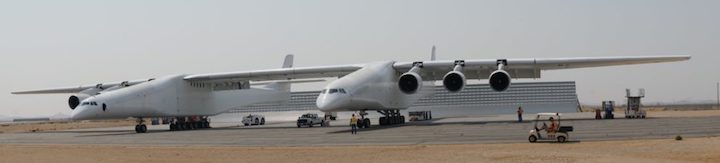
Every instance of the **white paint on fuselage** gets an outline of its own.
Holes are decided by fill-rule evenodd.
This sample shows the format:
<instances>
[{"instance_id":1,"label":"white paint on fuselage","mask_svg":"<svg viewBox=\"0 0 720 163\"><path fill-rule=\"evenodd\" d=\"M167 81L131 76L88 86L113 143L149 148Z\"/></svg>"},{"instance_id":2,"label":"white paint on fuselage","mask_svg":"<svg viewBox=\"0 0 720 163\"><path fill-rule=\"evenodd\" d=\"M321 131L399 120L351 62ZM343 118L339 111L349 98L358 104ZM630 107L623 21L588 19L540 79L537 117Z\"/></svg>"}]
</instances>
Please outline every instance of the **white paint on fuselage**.
<instances>
[{"instance_id":1,"label":"white paint on fuselage","mask_svg":"<svg viewBox=\"0 0 720 163\"><path fill-rule=\"evenodd\" d=\"M423 88L414 94L409 94L402 93L398 87L398 79L400 74L393 67L394 62L379 62L366 65L361 69L347 75L332 82L325 87L326 90L335 89L344 89L347 93L321 93L316 100L316 104L321 111L329 112L344 111L373 110L400 109L405 109L421 98L432 95L433 91L434 82L423 82Z\"/></svg>"},{"instance_id":2,"label":"white paint on fuselage","mask_svg":"<svg viewBox=\"0 0 720 163\"><path fill-rule=\"evenodd\" d=\"M241 107L264 102L279 102L288 100L290 96L289 92L285 91L261 87L253 87L249 89L243 89L214 91L209 83L204 86L194 85L183 79L187 75L174 75L112 91L106 92L89 97L81 102L81 105L74 109L72 113L72 119L119 119L131 117L172 117L195 116L205 116L216 115L228 111L229 109ZM85 102L93 102L97 105L82 105Z\"/></svg>"}]
</instances>

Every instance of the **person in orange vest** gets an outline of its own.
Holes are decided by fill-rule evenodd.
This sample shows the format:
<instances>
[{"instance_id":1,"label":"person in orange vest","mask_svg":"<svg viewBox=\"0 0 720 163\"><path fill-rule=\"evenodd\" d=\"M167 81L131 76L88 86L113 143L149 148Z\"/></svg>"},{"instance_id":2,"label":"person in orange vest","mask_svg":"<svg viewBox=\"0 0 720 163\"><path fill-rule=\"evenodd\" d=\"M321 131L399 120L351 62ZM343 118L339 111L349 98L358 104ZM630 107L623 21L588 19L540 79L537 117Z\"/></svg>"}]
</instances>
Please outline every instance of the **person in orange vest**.
<instances>
[{"instance_id":1,"label":"person in orange vest","mask_svg":"<svg viewBox=\"0 0 720 163\"><path fill-rule=\"evenodd\" d=\"M351 132L351 134L357 134L357 126L358 118L354 115L356 114L353 114L350 120Z\"/></svg>"}]
</instances>

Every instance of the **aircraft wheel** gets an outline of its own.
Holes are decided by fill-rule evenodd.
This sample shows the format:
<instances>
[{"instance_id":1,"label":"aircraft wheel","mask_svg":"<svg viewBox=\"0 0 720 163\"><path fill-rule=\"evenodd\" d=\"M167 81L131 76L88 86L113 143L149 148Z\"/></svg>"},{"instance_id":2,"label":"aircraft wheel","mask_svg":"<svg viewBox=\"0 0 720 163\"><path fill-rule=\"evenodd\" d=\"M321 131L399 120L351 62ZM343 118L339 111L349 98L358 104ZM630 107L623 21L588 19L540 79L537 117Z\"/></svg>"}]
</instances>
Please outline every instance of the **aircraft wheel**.
<instances>
[{"instance_id":1,"label":"aircraft wheel","mask_svg":"<svg viewBox=\"0 0 720 163\"><path fill-rule=\"evenodd\" d=\"M260 122L260 125L264 125L265 124L265 120L263 117Z\"/></svg>"},{"instance_id":2,"label":"aircraft wheel","mask_svg":"<svg viewBox=\"0 0 720 163\"><path fill-rule=\"evenodd\" d=\"M136 125L136 133L145 133L147 132L147 128L146 125L142 124L144 125Z\"/></svg>"}]
</instances>

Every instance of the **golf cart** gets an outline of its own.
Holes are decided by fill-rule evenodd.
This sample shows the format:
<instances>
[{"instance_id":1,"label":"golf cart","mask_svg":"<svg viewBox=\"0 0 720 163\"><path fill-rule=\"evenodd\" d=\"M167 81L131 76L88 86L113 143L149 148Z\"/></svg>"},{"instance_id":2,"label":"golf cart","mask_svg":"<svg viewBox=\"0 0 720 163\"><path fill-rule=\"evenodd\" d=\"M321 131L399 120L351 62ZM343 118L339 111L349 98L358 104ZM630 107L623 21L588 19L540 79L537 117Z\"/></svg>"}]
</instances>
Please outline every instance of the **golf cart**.
<instances>
[{"instance_id":1,"label":"golf cart","mask_svg":"<svg viewBox=\"0 0 720 163\"><path fill-rule=\"evenodd\" d=\"M536 142L539 140L547 140L561 142L561 143L566 142L569 137L568 133L573 131L573 126L560 126L561 113L538 113L534 123L534 128L529 132L529 136L528 140L531 142ZM555 122L555 128L551 128L552 124L551 119Z\"/></svg>"}]
</instances>

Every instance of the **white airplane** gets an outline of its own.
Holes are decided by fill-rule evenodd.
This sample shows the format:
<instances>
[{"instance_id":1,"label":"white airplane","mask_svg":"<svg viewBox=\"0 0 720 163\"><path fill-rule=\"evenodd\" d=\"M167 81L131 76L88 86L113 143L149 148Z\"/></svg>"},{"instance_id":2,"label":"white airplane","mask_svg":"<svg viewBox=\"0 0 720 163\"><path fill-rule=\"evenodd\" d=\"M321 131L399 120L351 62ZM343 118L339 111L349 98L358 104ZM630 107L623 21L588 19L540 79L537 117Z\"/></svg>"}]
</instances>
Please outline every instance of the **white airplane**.
<instances>
[{"instance_id":1,"label":"white airplane","mask_svg":"<svg viewBox=\"0 0 720 163\"><path fill-rule=\"evenodd\" d=\"M499 59L459 60L453 60L435 61L435 47L433 47L431 61L403 62L388 61L371 63L360 65L345 65L281 69L204 74L190 75L185 77L185 81L196 82L207 82L229 80L238 80L242 81L251 80L296 79L309 78L340 77L325 87L316 101L317 107L323 112L359 111L361 116L360 127L370 127L370 120L364 117L367 110L375 110L384 115L379 120L379 125L388 125L404 123L404 116L400 115L399 110L406 109L423 97L432 95L435 81L440 79L448 92L457 92L463 89L468 78L483 80L487 78L493 90L500 92L507 90L510 86L512 78L541 78L541 71L550 70L583 68L668 62L689 60L691 56L650 56L616 57L555 58Z\"/></svg>"},{"instance_id":2,"label":"white airplane","mask_svg":"<svg viewBox=\"0 0 720 163\"><path fill-rule=\"evenodd\" d=\"M247 89L247 83L254 82L284 80L289 83L296 79L312 79L334 77L340 77L326 86L316 101L317 107L323 112L360 111L362 127L370 127L370 120L364 117L367 110L375 110L384 115L379 121L380 126L403 123L405 118L398 111L407 108L421 98L433 94L432 89L434 81L441 80L446 89L451 92L457 92L463 90L467 79L489 79L490 86L496 91L504 91L510 87L512 78L540 78L543 70L551 70L641 64L689 60L691 56L600 57L578 58L514 59L446 60L434 60L434 49L431 61L403 62L388 61L354 65L344 65L274 69L188 75L175 75L153 80L103 84L96 86L84 86L68 89L56 89L20 92L13 94L48 93L78 93L70 98L69 102L73 111L73 119L123 118L134 117L139 119L138 132L146 132L141 118L158 117L179 117L176 119L189 119L185 117L201 117L215 115L226 111L231 108L259 102L274 96L276 89L262 88ZM169 127L181 125L187 121L174 121ZM278 101L272 97L270 101Z\"/></svg>"},{"instance_id":3,"label":"white airplane","mask_svg":"<svg viewBox=\"0 0 720 163\"><path fill-rule=\"evenodd\" d=\"M256 82L232 80L206 82L198 81L189 81L184 79L187 75L171 75L165 77L154 79L104 83L93 85L84 85L76 87L69 87L28 91L12 92L12 94L73 94L68 100L69 106L72 110L71 118L75 120L108 119L120 119L134 117L138 119L138 124L135 128L136 132L143 133L147 131L143 118L154 117L175 117L170 126L170 130L180 130L206 128L210 127L207 116L220 114L231 109L259 103L288 101L290 97L290 83L319 82L325 80L288 80L264 82ZM293 63L294 55L286 55L282 68L291 68Z\"/></svg>"}]
</instances>

